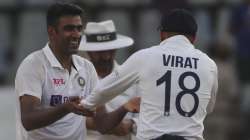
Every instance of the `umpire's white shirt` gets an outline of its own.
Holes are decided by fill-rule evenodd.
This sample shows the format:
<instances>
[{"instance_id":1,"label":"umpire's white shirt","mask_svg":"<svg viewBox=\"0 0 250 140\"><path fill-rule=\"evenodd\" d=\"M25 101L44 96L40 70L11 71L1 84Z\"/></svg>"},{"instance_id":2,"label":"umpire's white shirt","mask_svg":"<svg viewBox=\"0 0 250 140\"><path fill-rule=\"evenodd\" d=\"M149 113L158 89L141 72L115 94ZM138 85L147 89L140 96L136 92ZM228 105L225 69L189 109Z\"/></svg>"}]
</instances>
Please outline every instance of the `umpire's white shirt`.
<instances>
[{"instance_id":1,"label":"umpire's white shirt","mask_svg":"<svg viewBox=\"0 0 250 140\"><path fill-rule=\"evenodd\" d=\"M70 96L77 96L86 97L92 90L98 80L96 72L93 65L88 61L79 56L75 55L72 56L75 68L71 67L71 73L68 72L68 70L64 69L56 58L51 50L47 44L43 49L35 52L26 57L21 64L18 69L15 81L15 89L18 95L21 96L25 95L25 94L34 96L40 99L43 106L55 106L62 103L66 102ZM46 127L27 132L28 140L86 140L86 134L85 117L71 113L50 125Z\"/></svg>"},{"instance_id":2,"label":"umpire's white shirt","mask_svg":"<svg viewBox=\"0 0 250 140\"><path fill-rule=\"evenodd\" d=\"M139 51L129 57L127 61L111 74L102 80L97 86L94 91L84 102L84 106L91 108L98 104L102 104L121 93L134 83L138 82L139 89L142 96L137 133L139 139L146 140L158 137L164 134L167 134L183 136L188 140L203 140L203 132L204 128L203 124L206 114L213 110L218 85L217 78L217 65L207 55L196 49L194 47L186 37L182 35L177 35L164 40L160 45Z\"/></svg>"}]
</instances>

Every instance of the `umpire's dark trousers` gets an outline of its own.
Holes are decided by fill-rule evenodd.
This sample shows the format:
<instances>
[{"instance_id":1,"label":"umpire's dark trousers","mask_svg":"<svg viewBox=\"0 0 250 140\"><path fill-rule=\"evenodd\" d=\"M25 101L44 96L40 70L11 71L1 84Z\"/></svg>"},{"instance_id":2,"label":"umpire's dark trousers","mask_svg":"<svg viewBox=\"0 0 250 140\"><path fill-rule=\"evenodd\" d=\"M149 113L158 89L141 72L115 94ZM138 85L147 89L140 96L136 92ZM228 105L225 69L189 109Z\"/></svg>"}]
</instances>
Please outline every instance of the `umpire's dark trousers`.
<instances>
[{"instance_id":1,"label":"umpire's dark trousers","mask_svg":"<svg viewBox=\"0 0 250 140\"><path fill-rule=\"evenodd\" d=\"M186 140L181 136L176 136L165 134L161 136L154 139L151 140Z\"/></svg>"}]
</instances>

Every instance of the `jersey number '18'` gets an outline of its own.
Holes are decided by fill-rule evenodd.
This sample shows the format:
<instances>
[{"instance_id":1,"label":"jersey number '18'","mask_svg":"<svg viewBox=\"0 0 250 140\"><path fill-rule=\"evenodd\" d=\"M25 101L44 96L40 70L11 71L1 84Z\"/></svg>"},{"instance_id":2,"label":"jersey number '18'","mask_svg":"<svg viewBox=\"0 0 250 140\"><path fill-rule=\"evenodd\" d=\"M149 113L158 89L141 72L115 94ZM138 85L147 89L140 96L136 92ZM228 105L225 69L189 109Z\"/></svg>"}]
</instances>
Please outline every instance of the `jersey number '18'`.
<instances>
[{"instance_id":1,"label":"jersey number '18'","mask_svg":"<svg viewBox=\"0 0 250 140\"><path fill-rule=\"evenodd\" d=\"M189 71L181 74L178 80L179 86L182 90L182 91L177 94L175 105L176 105L176 108L180 115L184 116L185 117L190 117L194 115L198 108L199 103L199 99L196 93L199 90L200 86L200 80L197 74L193 72ZM156 81L156 85L158 86L164 83L165 81L165 107L164 114L165 116L169 116L170 114L170 104L171 86L171 79L172 71L170 70L168 70L163 76ZM181 106L181 102L180 104L182 97L186 94L190 94L194 99L194 106L192 110L188 112L184 111ZM186 77L187 77L189 76L193 77L195 81L195 86L193 87L195 88L189 89L184 85L184 81Z\"/></svg>"}]
</instances>

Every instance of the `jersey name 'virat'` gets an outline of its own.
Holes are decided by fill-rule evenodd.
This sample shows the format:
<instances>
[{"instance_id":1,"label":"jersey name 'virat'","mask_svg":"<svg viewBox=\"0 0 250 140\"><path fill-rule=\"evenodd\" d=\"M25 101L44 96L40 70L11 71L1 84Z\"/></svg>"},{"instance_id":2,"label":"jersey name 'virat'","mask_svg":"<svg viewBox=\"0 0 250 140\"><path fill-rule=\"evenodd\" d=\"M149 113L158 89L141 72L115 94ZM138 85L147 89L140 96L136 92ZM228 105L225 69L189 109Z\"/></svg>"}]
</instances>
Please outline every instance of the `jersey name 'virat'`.
<instances>
[{"instance_id":1,"label":"jersey name 'virat'","mask_svg":"<svg viewBox=\"0 0 250 140\"><path fill-rule=\"evenodd\" d=\"M176 67L185 68L197 69L197 63L199 59L198 58L184 57L180 56L168 55L166 56L164 53L163 55L163 65L166 66Z\"/></svg>"}]
</instances>

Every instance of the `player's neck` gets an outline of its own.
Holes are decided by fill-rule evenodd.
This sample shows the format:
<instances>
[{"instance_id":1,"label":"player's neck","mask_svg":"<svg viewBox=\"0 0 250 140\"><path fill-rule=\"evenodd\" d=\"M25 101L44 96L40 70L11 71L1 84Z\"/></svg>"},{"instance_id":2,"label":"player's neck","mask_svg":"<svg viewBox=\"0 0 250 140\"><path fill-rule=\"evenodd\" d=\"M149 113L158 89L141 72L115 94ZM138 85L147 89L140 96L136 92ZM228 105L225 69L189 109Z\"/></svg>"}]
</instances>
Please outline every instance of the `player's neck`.
<instances>
[{"instance_id":1,"label":"player's neck","mask_svg":"<svg viewBox=\"0 0 250 140\"><path fill-rule=\"evenodd\" d=\"M56 50L56 47L51 45L49 45L52 51L56 58L62 66L63 68L68 70L69 72L71 71L72 61L72 55L66 55L62 53L58 50Z\"/></svg>"},{"instance_id":2,"label":"player's neck","mask_svg":"<svg viewBox=\"0 0 250 140\"><path fill-rule=\"evenodd\" d=\"M163 41L168 38L178 35L181 35L179 33L171 32L161 32L160 37L161 41ZM194 43L196 38L194 37L196 36L187 35L183 35L186 37L187 37L192 44Z\"/></svg>"}]
</instances>

